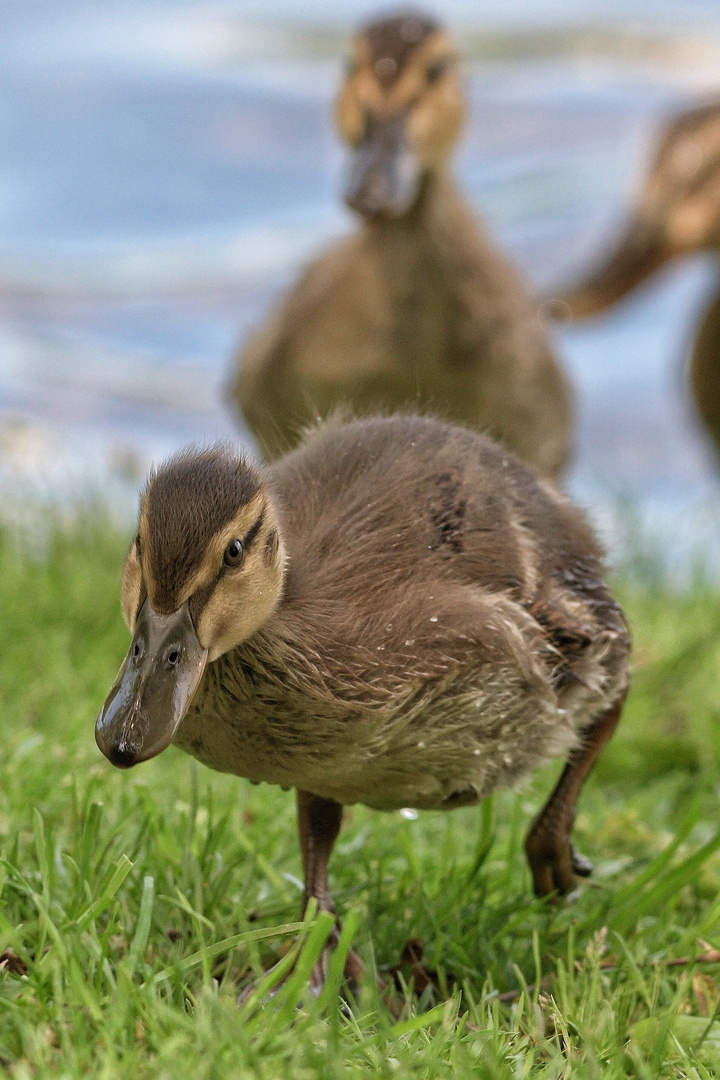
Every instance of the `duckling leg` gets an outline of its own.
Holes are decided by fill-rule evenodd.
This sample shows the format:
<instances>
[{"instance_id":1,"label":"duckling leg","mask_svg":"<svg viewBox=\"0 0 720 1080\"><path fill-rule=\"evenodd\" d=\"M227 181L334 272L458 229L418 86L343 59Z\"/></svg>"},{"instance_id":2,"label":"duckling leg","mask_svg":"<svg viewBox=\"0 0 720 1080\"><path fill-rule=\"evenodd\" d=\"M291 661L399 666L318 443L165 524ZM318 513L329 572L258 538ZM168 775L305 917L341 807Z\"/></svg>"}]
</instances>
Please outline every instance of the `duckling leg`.
<instances>
[{"instance_id":1,"label":"duckling leg","mask_svg":"<svg viewBox=\"0 0 720 1080\"><path fill-rule=\"evenodd\" d=\"M317 901L318 909L335 914L335 906L329 891L328 880L328 864L333 847L340 830L343 810L341 804L297 789L298 824L305 885L302 912L303 916L312 897ZM309 982L309 990L313 997L317 997L328 979L330 956L339 939L340 923L336 919L336 925L311 974ZM349 994L356 995L364 969L362 960L350 949L345 965L344 974ZM254 988L251 983L240 995L237 1003L242 1004L251 994ZM288 973L275 986L272 993L276 993L288 977Z\"/></svg>"},{"instance_id":2,"label":"duckling leg","mask_svg":"<svg viewBox=\"0 0 720 1080\"><path fill-rule=\"evenodd\" d=\"M327 869L332 849L339 833L342 819L342 807L339 803L314 795L302 790L297 790L298 821L305 886L303 908L304 912L310 899L315 897L319 909L335 914L335 906L329 891ZM338 940L340 924L338 923L312 973L310 981L311 992L315 995L319 993L327 979L331 953ZM350 993L356 993L363 971L362 961L351 949L345 965L345 977Z\"/></svg>"},{"instance_id":3,"label":"duckling leg","mask_svg":"<svg viewBox=\"0 0 720 1080\"><path fill-rule=\"evenodd\" d=\"M327 869L332 849L339 833L342 819L342 807L339 803L314 795L302 790L297 790L298 824L305 885L303 908L303 913L310 899L314 897L317 901L319 909L334 913L335 907L329 892Z\"/></svg>"},{"instance_id":4,"label":"duckling leg","mask_svg":"<svg viewBox=\"0 0 720 1080\"><path fill-rule=\"evenodd\" d=\"M588 877L592 870L592 863L576 853L570 840L578 795L599 754L612 735L618 722L626 695L624 691L612 707L598 716L582 734L581 744L572 751L555 788L531 827L525 842L525 849L533 876L535 894L540 897L553 893L567 894L576 887L576 876Z\"/></svg>"}]
</instances>

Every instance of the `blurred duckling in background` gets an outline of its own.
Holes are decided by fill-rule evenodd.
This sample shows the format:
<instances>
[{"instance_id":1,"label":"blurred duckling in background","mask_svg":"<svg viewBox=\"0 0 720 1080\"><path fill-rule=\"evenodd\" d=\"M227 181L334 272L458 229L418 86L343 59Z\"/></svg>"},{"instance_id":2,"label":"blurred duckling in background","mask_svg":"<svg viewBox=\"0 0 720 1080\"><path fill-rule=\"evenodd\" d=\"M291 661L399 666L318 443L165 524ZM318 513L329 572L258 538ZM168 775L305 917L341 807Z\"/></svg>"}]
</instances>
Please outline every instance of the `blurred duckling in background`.
<instances>
[{"instance_id":1,"label":"blurred duckling in background","mask_svg":"<svg viewBox=\"0 0 720 1080\"><path fill-rule=\"evenodd\" d=\"M488 433L545 475L558 478L569 458L572 427L571 391L517 271L492 244L448 174L448 164L464 122L465 104L454 45L436 21L421 14L408 12L370 22L352 41L350 65L336 104L337 127L353 154L345 198L363 220L359 230L310 264L241 353L231 394L264 451L273 458L296 444L305 426L345 401L361 414L410 406Z\"/></svg>"},{"instance_id":2,"label":"blurred duckling in background","mask_svg":"<svg viewBox=\"0 0 720 1080\"><path fill-rule=\"evenodd\" d=\"M597 756L615 728L626 692L628 639L623 615L604 585L599 547L580 513L507 451L471 431L413 415L348 422L327 421L308 434L301 446L272 466L260 469L225 447L181 453L151 475L141 500L138 534L124 564L121 605L133 642L96 724L97 745L115 766L128 767L159 754L172 742L215 770L296 789L306 898L333 912L326 869L345 806L360 802L377 809L449 809L476 803L499 787L516 784L547 759L563 755L568 761L554 791L529 832L526 847L537 895L569 892L592 867L573 850L570 838L578 793ZM313 972L312 987L317 992L327 976L327 951ZM363 967L352 953L345 974L355 984Z\"/></svg>"},{"instance_id":3,"label":"blurred duckling in background","mask_svg":"<svg viewBox=\"0 0 720 1080\"><path fill-rule=\"evenodd\" d=\"M671 259L699 251L720 249L720 102L713 102L687 111L670 122L660 136L648 174L644 180L633 212L624 232L615 246L585 279L552 301L558 314L578 318L596 315L620 300ZM720 291L703 316L691 353L689 366L690 384L697 409L720 453Z\"/></svg>"}]
</instances>

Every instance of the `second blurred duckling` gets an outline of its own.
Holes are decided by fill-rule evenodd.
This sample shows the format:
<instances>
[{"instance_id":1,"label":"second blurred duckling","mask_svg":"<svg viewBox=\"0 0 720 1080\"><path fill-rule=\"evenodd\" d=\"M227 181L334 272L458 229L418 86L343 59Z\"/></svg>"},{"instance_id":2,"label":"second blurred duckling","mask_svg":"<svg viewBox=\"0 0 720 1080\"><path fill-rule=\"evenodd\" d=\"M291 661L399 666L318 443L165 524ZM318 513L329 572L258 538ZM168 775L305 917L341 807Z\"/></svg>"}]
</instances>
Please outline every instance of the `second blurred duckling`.
<instances>
[{"instance_id":1,"label":"second blurred duckling","mask_svg":"<svg viewBox=\"0 0 720 1080\"><path fill-rule=\"evenodd\" d=\"M600 313L624 297L670 260L699 251L720 251L720 102L715 101L686 111L668 123L660 135L650 167L644 179L631 216L619 241L586 277L553 300L558 312L574 318L588 317ZM720 454L720 290L704 314L691 353L689 371L691 387L697 409Z\"/></svg>"},{"instance_id":2,"label":"second blurred duckling","mask_svg":"<svg viewBox=\"0 0 720 1080\"><path fill-rule=\"evenodd\" d=\"M274 457L296 444L305 425L345 401L361 413L410 405L490 434L543 474L557 479L569 459L572 424L572 393L524 286L510 262L494 247L448 174L448 164L464 122L465 106L455 48L438 22L419 13L406 12L368 23L353 40L349 68L335 107L339 131L354 153L345 200L363 219L359 230L313 262L241 353L232 393L236 403L267 454Z\"/></svg>"}]
</instances>

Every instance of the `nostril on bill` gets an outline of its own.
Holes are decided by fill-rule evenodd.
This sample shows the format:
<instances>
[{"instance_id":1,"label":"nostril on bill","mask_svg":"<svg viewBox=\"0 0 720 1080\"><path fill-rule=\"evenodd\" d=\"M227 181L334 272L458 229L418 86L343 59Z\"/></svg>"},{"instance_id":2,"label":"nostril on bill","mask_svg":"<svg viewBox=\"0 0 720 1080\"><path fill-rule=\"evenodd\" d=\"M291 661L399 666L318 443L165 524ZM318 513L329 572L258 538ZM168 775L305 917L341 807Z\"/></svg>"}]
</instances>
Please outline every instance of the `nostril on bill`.
<instances>
[{"instance_id":1,"label":"nostril on bill","mask_svg":"<svg viewBox=\"0 0 720 1080\"><path fill-rule=\"evenodd\" d=\"M166 660L167 664L171 667L175 667L178 663L180 659L181 654L181 650L176 647L172 647L169 651L166 656Z\"/></svg>"},{"instance_id":2,"label":"nostril on bill","mask_svg":"<svg viewBox=\"0 0 720 1080\"><path fill-rule=\"evenodd\" d=\"M110 747L108 756L112 764L119 768L130 768L135 762L138 755L138 749L131 744L122 742L114 746Z\"/></svg>"},{"instance_id":3,"label":"nostril on bill","mask_svg":"<svg viewBox=\"0 0 720 1080\"><path fill-rule=\"evenodd\" d=\"M137 662L142 658L144 651L144 643L141 638L135 641L133 646L132 653L133 660Z\"/></svg>"}]
</instances>

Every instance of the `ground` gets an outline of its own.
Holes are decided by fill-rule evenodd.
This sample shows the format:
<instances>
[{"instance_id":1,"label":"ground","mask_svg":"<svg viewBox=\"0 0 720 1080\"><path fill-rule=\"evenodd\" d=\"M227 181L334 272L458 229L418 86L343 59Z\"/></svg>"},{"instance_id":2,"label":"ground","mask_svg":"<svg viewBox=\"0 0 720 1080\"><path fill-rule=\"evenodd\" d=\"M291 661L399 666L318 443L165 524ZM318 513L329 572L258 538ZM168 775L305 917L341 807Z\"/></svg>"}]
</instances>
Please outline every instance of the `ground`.
<instances>
[{"instance_id":1,"label":"ground","mask_svg":"<svg viewBox=\"0 0 720 1080\"><path fill-rule=\"evenodd\" d=\"M546 769L519 793L504 793L479 808L407 817L355 808L349 813L331 865L335 897L355 949L397 989L393 1013L369 980L352 1012L336 1007L336 982L320 1002L302 1001L302 978L329 930L321 918L300 928L298 974L277 997L235 1004L243 981L295 946L301 874L291 794L211 773L173 749L128 774L113 770L94 745L93 722L128 645L118 605L119 565L126 539L90 512L75 526L0 537L0 701L3 731L0 799L0 1067L14 1077L201 1078L347 1078L357 1076L521 1078L720 1077L720 904L720 594L702 581L672 589L645 567L618 575L614 584L632 623L635 646L633 688L621 726L582 796L576 827L577 847L595 862L595 873L573 902L559 905L533 900L521 841L558 768Z\"/></svg>"}]
</instances>

